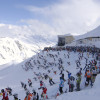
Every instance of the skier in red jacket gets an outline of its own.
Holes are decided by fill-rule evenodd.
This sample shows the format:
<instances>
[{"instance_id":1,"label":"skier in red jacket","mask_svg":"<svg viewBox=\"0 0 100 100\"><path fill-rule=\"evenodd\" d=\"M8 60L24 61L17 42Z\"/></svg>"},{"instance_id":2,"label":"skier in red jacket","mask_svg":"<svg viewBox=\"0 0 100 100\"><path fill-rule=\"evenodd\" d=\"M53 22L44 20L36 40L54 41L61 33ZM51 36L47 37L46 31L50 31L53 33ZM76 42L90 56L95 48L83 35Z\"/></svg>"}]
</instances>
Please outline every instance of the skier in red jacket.
<instances>
[{"instance_id":1,"label":"skier in red jacket","mask_svg":"<svg viewBox=\"0 0 100 100\"><path fill-rule=\"evenodd\" d=\"M47 99L48 98L47 93L47 89L48 88L44 87L42 92L41 97L44 97L42 98Z\"/></svg>"},{"instance_id":2,"label":"skier in red jacket","mask_svg":"<svg viewBox=\"0 0 100 100\"><path fill-rule=\"evenodd\" d=\"M2 90L3 96L2 100L9 100L7 91L3 89Z\"/></svg>"}]
</instances>

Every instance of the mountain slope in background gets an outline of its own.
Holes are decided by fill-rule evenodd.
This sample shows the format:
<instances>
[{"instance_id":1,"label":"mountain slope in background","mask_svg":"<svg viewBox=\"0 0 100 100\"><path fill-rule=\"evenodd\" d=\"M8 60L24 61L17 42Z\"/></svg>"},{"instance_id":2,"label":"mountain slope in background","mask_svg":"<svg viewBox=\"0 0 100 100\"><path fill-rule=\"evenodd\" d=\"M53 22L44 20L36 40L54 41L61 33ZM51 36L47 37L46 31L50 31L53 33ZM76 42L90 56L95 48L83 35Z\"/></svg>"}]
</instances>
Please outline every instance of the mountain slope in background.
<instances>
[{"instance_id":1,"label":"mountain slope in background","mask_svg":"<svg viewBox=\"0 0 100 100\"><path fill-rule=\"evenodd\" d=\"M45 47L52 46L56 44L57 44L57 35L53 34L52 30L51 30L47 32L47 29L43 34L42 30L40 33L39 31L37 32L31 25L29 26L14 26L10 25L0 24L0 38L1 36L0 41L0 61L1 59L0 65L3 64L7 63L13 60L14 61L23 61L21 60L26 59L32 56L37 52ZM100 36L100 26L97 27L97 28L83 35L81 35L77 37L76 36L76 40L88 37L91 37ZM99 42L95 42L91 43L87 43L88 47L90 45L95 45L99 47L100 47ZM70 44L74 46L76 45L74 41L74 43ZM50 34L51 32L51 36ZM80 47L80 44L79 45Z\"/></svg>"},{"instance_id":2,"label":"mountain slope in background","mask_svg":"<svg viewBox=\"0 0 100 100\"><path fill-rule=\"evenodd\" d=\"M31 44L33 43L28 44L30 43L25 43L17 39L7 38L0 38L0 65L13 61L19 62L28 58L34 55L46 46L50 46L50 44L43 42L45 43L38 43L40 42L36 43Z\"/></svg>"},{"instance_id":3,"label":"mountain slope in background","mask_svg":"<svg viewBox=\"0 0 100 100\"><path fill-rule=\"evenodd\" d=\"M25 26L17 27L19 26L14 26L10 25L0 24L0 38L1 36L0 41L0 65L13 61L21 61L28 58L32 56L38 52L45 47L54 45L56 43L54 38L56 37L49 36L48 34L42 34L38 33L33 30L31 29L33 28L29 28Z\"/></svg>"},{"instance_id":4,"label":"mountain slope in background","mask_svg":"<svg viewBox=\"0 0 100 100\"><path fill-rule=\"evenodd\" d=\"M100 26L98 26L98 27L82 35L80 35L75 39L78 39L76 40L85 38L90 37L100 37Z\"/></svg>"}]
</instances>

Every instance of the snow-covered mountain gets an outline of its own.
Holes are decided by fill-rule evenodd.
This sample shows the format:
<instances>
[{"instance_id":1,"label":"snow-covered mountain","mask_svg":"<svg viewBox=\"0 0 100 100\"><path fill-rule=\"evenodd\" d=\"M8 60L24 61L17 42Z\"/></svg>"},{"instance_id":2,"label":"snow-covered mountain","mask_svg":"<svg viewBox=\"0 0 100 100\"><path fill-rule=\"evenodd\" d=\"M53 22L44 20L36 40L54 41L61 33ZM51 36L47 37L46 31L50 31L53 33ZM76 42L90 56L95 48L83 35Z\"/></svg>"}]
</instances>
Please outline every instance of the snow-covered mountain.
<instances>
[{"instance_id":1,"label":"snow-covered mountain","mask_svg":"<svg viewBox=\"0 0 100 100\"><path fill-rule=\"evenodd\" d=\"M85 38L90 37L100 37L100 26L99 26L94 29L82 35L77 36L76 39L76 40Z\"/></svg>"},{"instance_id":2,"label":"snow-covered mountain","mask_svg":"<svg viewBox=\"0 0 100 100\"><path fill-rule=\"evenodd\" d=\"M1 60L0 64L9 63L7 62L14 61L22 61L22 60L27 58L34 54L37 49L40 49L36 46L34 46L26 44L16 39L6 38L0 38L0 62Z\"/></svg>"},{"instance_id":3,"label":"snow-covered mountain","mask_svg":"<svg viewBox=\"0 0 100 100\"><path fill-rule=\"evenodd\" d=\"M13 61L17 61L15 62L20 61L21 61L26 59L34 55L41 50L46 46L48 46L52 45L50 42L48 43L43 42L45 43L41 42L43 43L40 42L36 42L36 44L33 40L33 44L31 43L27 43L26 41L26 43L22 41L15 38L15 39L10 38L6 37L8 38L0 38L0 62L1 60L0 65L3 64ZM35 38L37 39L37 37ZM39 40L35 40L37 41Z\"/></svg>"},{"instance_id":4,"label":"snow-covered mountain","mask_svg":"<svg viewBox=\"0 0 100 100\"><path fill-rule=\"evenodd\" d=\"M20 27L16 26L12 25L14 26L10 25L0 24L0 65L13 61L21 61L28 58L32 56L41 50L45 47L51 46L54 45L56 40L55 39L51 39L51 38L52 37L47 34L42 34L38 33L31 29L25 26Z\"/></svg>"}]
</instances>

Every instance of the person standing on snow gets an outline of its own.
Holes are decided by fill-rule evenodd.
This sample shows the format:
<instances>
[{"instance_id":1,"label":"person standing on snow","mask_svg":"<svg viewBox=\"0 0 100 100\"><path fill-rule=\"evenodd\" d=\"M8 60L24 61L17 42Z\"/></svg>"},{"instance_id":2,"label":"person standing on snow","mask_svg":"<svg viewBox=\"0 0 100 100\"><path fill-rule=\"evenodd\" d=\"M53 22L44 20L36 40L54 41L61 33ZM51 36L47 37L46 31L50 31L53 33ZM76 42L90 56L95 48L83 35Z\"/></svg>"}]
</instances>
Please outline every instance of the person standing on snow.
<instances>
[{"instance_id":1,"label":"person standing on snow","mask_svg":"<svg viewBox=\"0 0 100 100\"><path fill-rule=\"evenodd\" d=\"M43 99L47 99L48 97L46 93L47 93L47 89L43 81L40 81L40 88L37 89L42 89L43 90L41 96Z\"/></svg>"},{"instance_id":2,"label":"person standing on snow","mask_svg":"<svg viewBox=\"0 0 100 100\"><path fill-rule=\"evenodd\" d=\"M32 100L39 100L39 96L37 92L36 94L35 90L32 94L33 96L32 95Z\"/></svg>"},{"instance_id":3,"label":"person standing on snow","mask_svg":"<svg viewBox=\"0 0 100 100\"><path fill-rule=\"evenodd\" d=\"M39 100L39 96L37 92L36 94L36 92L33 88L32 92L33 91L32 93L33 97L32 95L32 100Z\"/></svg>"},{"instance_id":4,"label":"person standing on snow","mask_svg":"<svg viewBox=\"0 0 100 100\"><path fill-rule=\"evenodd\" d=\"M32 95L28 90L26 93L26 98L25 96L24 100L32 100Z\"/></svg>"},{"instance_id":5,"label":"person standing on snow","mask_svg":"<svg viewBox=\"0 0 100 100\"><path fill-rule=\"evenodd\" d=\"M73 92L74 86L74 77L72 76L71 75L69 80L68 78L69 90L69 92Z\"/></svg>"},{"instance_id":6,"label":"person standing on snow","mask_svg":"<svg viewBox=\"0 0 100 100\"><path fill-rule=\"evenodd\" d=\"M32 87L32 83L31 79L28 79L28 83L29 87Z\"/></svg>"},{"instance_id":7,"label":"person standing on snow","mask_svg":"<svg viewBox=\"0 0 100 100\"><path fill-rule=\"evenodd\" d=\"M59 90L61 94L63 93L64 81L61 76L60 79Z\"/></svg>"},{"instance_id":8,"label":"person standing on snow","mask_svg":"<svg viewBox=\"0 0 100 100\"><path fill-rule=\"evenodd\" d=\"M21 86L24 87L24 83L22 82L21 81Z\"/></svg>"},{"instance_id":9,"label":"person standing on snow","mask_svg":"<svg viewBox=\"0 0 100 100\"><path fill-rule=\"evenodd\" d=\"M55 84L52 79L53 78L49 77L49 81L50 85L51 85Z\"/></svg>"},{"instance_id":10,"label":"person standing on snow","mask_svg":"<svg viewBox=\"0 0 100 100\"><path fill-rule=\"evenodd\" d=\"M12 90L9 86L8 88L6 88L7 93L10 95L12 95Z\"/></svg>"},{"instance_id":11,"label":"person standing on snow","mask_svg":"<svg viewBox=\"0 0 100 100\"><path fill-rule=\"evenodd\" d=\"M47 93L47 88L45 87L41 88L43 89L41 96L44 100L48 98Z\"/></svg>"},{"instance_id":12,"label":"person standing on snow","mask_svg":"<svg viewBox=\"0 0 100 100\"><path fill-rule=\"evenodd\" d=\"M89 82L92 82L91 79L92 74L88 68L85 75L86 79L85 85L87 85L85 86L89 85Z\"/></svg>"},{"instance_id":13,"label":"person standing on snow","mask_svg":"<svg viewBox=\"0 0 100 100\"><path fill-rule=\"evenodd\" d=\"M37 89L41 89L45 87L45 85L43 81L40 81L40 88Z\"/></svg>"},{"instance_id":14,"label":"person standing on snow","mask_svg":"<svg viewBox=\"0 0 100 100\"><path fill-rule=\"evenodd\" d=\"M92 71L92 77L91 78L93 84L95 81L95 79L97 75L97 71L93 66Z\"/></svg>"},{"instance_id":15,"label":"person standing on snow","mask_svg":"<svg viewBox=\"0 0 100 100\"><path fill-rule=\"evenodd\" d=\"M64 81L66 81L64 77L64 73L63 72L62 76L61 76Z\"/></svg>"},{"instance_id":16,"label":"person standing on snow","mask_svg":"<svg viewBox=\"0 0 100 100\"><path fill-rule=\"evenodd\" d=\"M77 73L76 85L77 89L75 90L80 91L80 87L81 79L81 74L79 73Z\"/></svg>"},{"instance_id":17,"label":"person standing on snow","mask_svg":"<svg viewBox=\"0 0 100 100\"><path fill-rule=\"evenodd\" d=\"M24 89L26 92L27 88L27 85L25 83L24 85Z\"/></svg>"},{"instance_id":18,"label":"person standing on snow","mask_svg":"<svg viewBox=\"0 0 100 100\"><path fill-rule=\"evenodd\" d=\"M2 100L9 100L7 91L3 89L0 91L3 93L3 97Z\"/></svg>"},{"instance_id":19,"label":"person standing on snow","mask_svg":"<svg viewBox=\"0 0 100 100\"><path fill-rule=\"evenodd\" d=\"M13 97L14 95L14 100L20 100L18 98L18 94L14 94Z\"/></svg>"}]
</instances>

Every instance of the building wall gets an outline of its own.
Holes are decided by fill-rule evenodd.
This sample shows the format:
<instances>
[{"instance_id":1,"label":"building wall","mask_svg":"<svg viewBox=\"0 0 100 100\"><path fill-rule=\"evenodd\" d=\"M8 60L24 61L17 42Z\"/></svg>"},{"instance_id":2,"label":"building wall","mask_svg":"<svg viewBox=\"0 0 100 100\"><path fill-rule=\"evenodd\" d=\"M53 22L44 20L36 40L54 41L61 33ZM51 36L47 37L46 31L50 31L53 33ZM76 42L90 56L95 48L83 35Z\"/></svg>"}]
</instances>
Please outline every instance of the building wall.
<instances>
[{"instance_id":1,"label":"building wall","mask_svg":"<svg viewBox=\"0 0 100 100\"><path fill-rule=\"evenodd\" d=\"M65 43L67 44L71 43L74 39L74 37L72 36L66 36L65 39Z\"/></svg>"},{"instance_id":2,"label":"building wall","mask_svg":"<svg viewBox=\"0 0 100 100\"><path fill-rule=\"evenodd\" d=\"M74 37L72 36L63 36L65 35L61 36L63 35L60 36L59 34L58 39L58 46L65 46L63 45L71 43L74 39Z\"/></svg>"},{"instance_id":3,"label":"building wall","mask_svg":"<svg viewBox=\"0 0 100 100\"><path fill-rule=\"evenodd\" d=\"M99 38L93 37L88 37L90 38L81 39L76 41L77 44L84 44L92 42L100 41L100 36Z\"/></svg>"}]
</instances>

